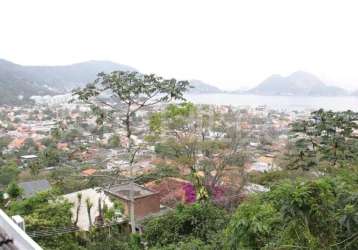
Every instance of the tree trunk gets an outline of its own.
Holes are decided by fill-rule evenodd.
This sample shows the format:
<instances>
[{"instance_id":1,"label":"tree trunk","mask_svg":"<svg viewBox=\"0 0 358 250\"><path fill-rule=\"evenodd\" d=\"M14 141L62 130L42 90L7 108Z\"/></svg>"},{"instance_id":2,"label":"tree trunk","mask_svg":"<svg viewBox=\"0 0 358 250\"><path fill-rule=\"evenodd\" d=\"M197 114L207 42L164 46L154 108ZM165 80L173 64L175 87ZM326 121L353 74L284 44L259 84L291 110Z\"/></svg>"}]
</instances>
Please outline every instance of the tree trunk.
<instances>
[{"instance_id":1,"label":"tree trunk","mask_svg":"<svg viewBox=\"0 0 358 250\"><path fill-rule=\"evenodd\" d=\"M76 218L74 224L76 227L78 222L79 216L79 214L81 206L81 201L82 195L79 193L78 197L77 195L78 201L78 203L76 211Z\"/></svg>"}]
</instances>

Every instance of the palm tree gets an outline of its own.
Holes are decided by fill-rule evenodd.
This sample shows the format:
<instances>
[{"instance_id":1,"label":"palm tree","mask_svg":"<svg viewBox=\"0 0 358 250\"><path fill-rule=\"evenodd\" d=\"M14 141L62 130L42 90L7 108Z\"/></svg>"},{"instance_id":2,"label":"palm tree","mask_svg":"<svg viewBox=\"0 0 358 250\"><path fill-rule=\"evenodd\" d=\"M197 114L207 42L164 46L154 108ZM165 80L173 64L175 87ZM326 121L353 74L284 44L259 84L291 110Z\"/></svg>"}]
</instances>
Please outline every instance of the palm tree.
<instances>
[{"instance_id":1,"label":"palm tree","mask_svg":"<svg viewBox=\"0 0 358 250\"><path fill-rule=\"evenodd\" d=\"M102 204L101 197L99 197L98 200L98 210L99 212L96 222L101 225L104 223L104 219L103 214Z\"/></svg>"},{"instance_id":2,"label":"palm tree","mask_svg":"<svg viewBox=\"0 0 358 250\"><path fill-rule=\"evenodd\" d=\"M93 206L93 205L89 198L86 198L85 202L86 202L87 211L88 215L89 223L90 227L92 227L92 222L91 213L91 209Z\"/></svg>"},{"instance_id":3,"label":"palm tree","mask_svg":"<svg viewBox=\"0 0 358 250\"><path fill-rule=\"evenodd\" d=\"M78 222L80 209L81 207L82 193L77 193L77 200L78 202L76 212L76 218L74 224L76 227Z\"/></svg>"},{"instance_id":4,"label":"palm tree","mask_svg":"<svg viewBox=\"0 0 358 250\"><path fill-rule=\"evenodd\" d=\"M29 166L30 170L30 174L33 176L37 176L39 174L40 170L40 165L38 161L34 161L36 162L32 162Z\"/></svg>"}]
</instances>

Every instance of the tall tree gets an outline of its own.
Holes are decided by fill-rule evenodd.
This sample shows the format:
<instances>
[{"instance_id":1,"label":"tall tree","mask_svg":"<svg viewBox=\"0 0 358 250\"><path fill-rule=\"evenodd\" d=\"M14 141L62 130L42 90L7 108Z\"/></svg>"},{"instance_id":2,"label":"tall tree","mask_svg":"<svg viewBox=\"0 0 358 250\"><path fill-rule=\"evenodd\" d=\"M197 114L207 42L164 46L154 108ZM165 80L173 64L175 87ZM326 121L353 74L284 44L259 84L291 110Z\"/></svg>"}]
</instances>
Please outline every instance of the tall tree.
<instances>
[{"instance_id":1,"label":"tall tree","mask_svg":"<svg viewBox=\"0 0 358 250\"><path fill-rule=\"evenodd\" d=\"M197 190L197 198L201 200L206 200L210 198L217 199L222 192L220 184L229 166L237 166L235 174L239 173L240 185L245 178L244 173L243 162L246 157L238 149L240 137L237 127L225 123L217 110L211 110L205 106L203 108L195 106L191 103L183 103L178 105L171 104L162 112L153 114L150 123L151 129L161 146L157 148L159 153L166 152L168 157L173 159L183 166L189 169ZM230 134L231 138L223 138L225 134ZM235 118L232 118L234 124Z\"/></svg>"},{"instance_id":2,"label":"tall tree","mask_svg":"<svg viewBox=\"0 0 358 250\"><path fill-rule=\"evenodd\" d=\"M74 224L76 227L78 222L79 216L81 205L82 197L82 193L77 193L77 204L78 202L76 210L76 216Z\"/></svg>"},{"instance_id":3,"label":"tall tree","mask_svg":"<svg viewBox=\"0 0 358 250\"><path fill-rule=\"evenodd\" d=\"M87 199L86 197L85 203L86 201L86 207L88 216L89 222L90 227L92 227L92 223L91 210L93 206L93 204L88 197Z\"/></svg>"},{"instance_id":4,"label":"tall tree","mask_svg":"<svg viewBox=\"0 0 358 250\"><path fill-rule=\"evenodd\" d=\"M311 115L308 119L299 121L292 124L291 129L292 149L289 155L293 168L300 168L307 170L324 162L325 162L334 167L339 166L350 165L357 162L356 152L358 145L358 139L354 136L353 132L358 129L358 113L350 111L339 112L327 111L321 109L311 113Z\"/></svg>"},{"instance_id":5,"label":"tall tree","mask_svg":"<svg viewBox=\"0 0 358 250\"><path fill-rule=\"evenodd\" d=\"M129 180L131 188L130 191L130 217L132 232L135 233L134 203L133 190L134 180L133 165L135 156L139 149L133 140L132 136L133 132L133 119L138 111L160 103L167 102L174 100L184 100L183 94L189 87L189 81L178 81L174 79L165 79L159 76L152 74L142 74L135 72L115 71L109 74L99 73L97 78L93 83L88 85L84 88L74 91L74 95L81 101L90 105L92 109L92 113L97 117L97 124L102 125L107 121L115 118L119 118L121 126L125 129L128 142L127 149L129 156L129 168L130 175Z\"/></svg>"}]
</instances>

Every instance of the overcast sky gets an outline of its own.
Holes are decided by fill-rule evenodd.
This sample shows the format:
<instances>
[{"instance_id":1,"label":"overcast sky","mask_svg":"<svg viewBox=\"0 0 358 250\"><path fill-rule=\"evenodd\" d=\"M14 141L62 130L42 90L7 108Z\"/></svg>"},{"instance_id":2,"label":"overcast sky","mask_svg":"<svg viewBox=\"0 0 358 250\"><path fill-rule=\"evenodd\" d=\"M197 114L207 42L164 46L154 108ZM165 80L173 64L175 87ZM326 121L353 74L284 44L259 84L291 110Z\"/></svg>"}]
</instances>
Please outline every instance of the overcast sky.
<instances>
[{"instance_id":1,"label":"overcast sky","mask_svg":"<svg viewBox=\"0 0 358 250\"><path fill-rule=\"evenodd\" d=\"M132 66L143 72L152 72L168 77L174 77L182 79L199 79L228 90L256 85L270 75L275 74L287 75L298 70L308 71L331 83L347 88L358 89L358 1L332 0L247 0L241 1L157 0L112 0L49 0L0 0L0 58L27 65L53 65L66 64L89 60L110 60Z\"/></svg>"}]
</instances>

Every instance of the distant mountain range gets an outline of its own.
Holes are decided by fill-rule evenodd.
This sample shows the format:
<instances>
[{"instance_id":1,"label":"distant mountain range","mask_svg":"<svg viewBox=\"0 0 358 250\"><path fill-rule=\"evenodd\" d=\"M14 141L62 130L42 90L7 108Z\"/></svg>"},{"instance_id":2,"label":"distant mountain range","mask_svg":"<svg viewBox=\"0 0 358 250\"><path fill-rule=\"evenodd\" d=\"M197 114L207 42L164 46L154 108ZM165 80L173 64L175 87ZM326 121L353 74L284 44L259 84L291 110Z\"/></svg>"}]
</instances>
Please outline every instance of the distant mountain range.
<instances>
[{"instance_id":1,"label":"distant mountain range","mask_svg":"<svg viewBox=\"0 0 358 250\"><path fill-rule=\"evenodd\" d=\"M24 66L0 59L0 104L22 104L29 100L29 97L36 95L51 95L69 92L74 88L87 85L86 84L95 80L96 76L99 72L111 72L115 70L132 71L138 71L134 68L126 65L114 63L109 61L89 61L70 65L60 66ZM199 80L190 80L193 87L190 91L192 93L217 93L222 91L218 88L205 83Z\"/></svg>"},{"instance_id":2,"label":"distant mountain range","mask_svg":"<svg viewBox=\"0 0 358 250\"><path fill-rule=\"evenodd\" d=\"M86 84L95 80L97 73L102 72L111 72L115 70L134 71L138 71L134 68L127 65L119 64L108 61L90 61L74 64L62 66L24 66L0 59L0 104L22 104L27 102L32 95L54 95L68 92L74 88L86 85ZM274 75L266 79L256 87L245 91L241 90L229 92L235 94L279 95L321 96L331 96L348 95L347 91L341 88L327 85L315 76L307 72L299 71L285 77L278 75ZM189 80L193 87L189 92L194 94L223 93L229 93L199 80ZM358 90L353 94L358 96Z\"/></svg>"},{"instance_id":3,"label":"distant mountain range","mask_svg":"<svg viewBox=\"0 0 358 250\"><path fill-rule=\"evenodd\" d=\"M107 61L91 61L63 66L24 66L0 59L0 86L2 91L0 100L0 104L9 103L19 103L33 95L38 95L62 93L67 92L76 87L82 86L94 80L97 74L102 71L107 72L120 69L121 70L136 70L133 68L126 65L118 64Z\"/></svg>"},{"instance_id":4,"label":"distant mountain range","mask_svg":"<svg viewBox=\"0 0 358 250\"><path fill-rule=\"evenodd\" d=\"M312 74L302 71L298 71L286 77L278 75L273 75L268 78L256 87L247 92L251 94L266 95L287 95L310 96L333 96L348 95L347 91L341 88L333 86L329 86L324 83L318 78Z\"/></svg>"},{"instance_id":5,"label":"distant mountain range","mask_svg":"<svg viewBox=\"0 0 358 250\"><path fill-rule=\"evenodd\" d=\"M219 93L223 92L223 91L219 89L219 88L209 84L202 82L204 81L196 80L191 80L189 81L192 87L193 87L190 91L191 93L196 94L204 94Z\"/></svg>"}]
</instances>

